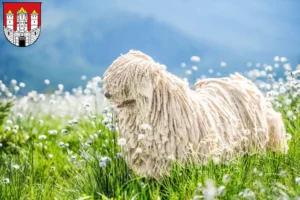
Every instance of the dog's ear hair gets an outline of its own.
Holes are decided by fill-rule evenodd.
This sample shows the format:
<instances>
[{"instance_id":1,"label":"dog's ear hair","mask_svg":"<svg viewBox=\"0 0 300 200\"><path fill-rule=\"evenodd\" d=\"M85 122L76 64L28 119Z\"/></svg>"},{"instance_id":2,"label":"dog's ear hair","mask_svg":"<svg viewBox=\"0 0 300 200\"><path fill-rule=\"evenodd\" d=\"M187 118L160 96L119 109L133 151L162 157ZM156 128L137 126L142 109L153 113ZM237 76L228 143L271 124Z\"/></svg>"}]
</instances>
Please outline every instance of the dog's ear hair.
<instances>
[{"instance_id":1,"label":"dog's ear hair","mask_svg":"<svg viewBox=\"0 0 300 200\"><path fill-rule=\"evenodd\" d=\"M151 77L144 77L137 87L137 92L142 95L148 98L151 98L152 96L153 91L154 87L153 82L150 78Z\"/></svg>"},{"instance_id":2,"label":"dog's ear hair","mask_svg":"<svg viewBox=\"0 0 300 200\"><path fill-rule=\"evenodd\" d=\"M137 89L138 93L149 98L153 97L152 96L153 91L156 89L161 82L161 74L160 70L156 68L152 68L145 74L144 75L141 80L138 84Z\"/></svg>"},{"instance_id":3,"label":"dog's ear hair","mask_svg":"<svg viewBox=\"0 0 300 200\"><path fill-rule=\"evenodd\" d=\"M130 60L134 60L139 67L139 69L137 73L142 73L134 75L139 77L141 78L137 78L138 82L136 84L137 92L142 95L151 99L153 91L157 86L159 84L161 75L160 75L162 71L165 71L165 66L160 64L156 62L149 56L140 51L132 50L130 50L126 55Z\"/></svg>"}]
</instances>

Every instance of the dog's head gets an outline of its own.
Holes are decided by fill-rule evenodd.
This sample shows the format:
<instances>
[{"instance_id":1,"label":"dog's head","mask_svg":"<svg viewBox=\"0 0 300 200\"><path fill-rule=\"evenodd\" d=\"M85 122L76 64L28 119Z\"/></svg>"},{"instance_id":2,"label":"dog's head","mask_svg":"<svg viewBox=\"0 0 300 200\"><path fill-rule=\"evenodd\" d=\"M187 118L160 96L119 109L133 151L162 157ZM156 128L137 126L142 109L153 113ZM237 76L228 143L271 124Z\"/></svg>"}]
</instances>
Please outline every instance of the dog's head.
<instances>
[{"instance_id":1,"label":"dog's head","mask_svg":"<svg viewBox=\"0 0 300 200\"><path fill-rule=\"evenodd\" d=\"M135 51L131 50L126 54L119 57L113 62L104 74L103 79L103 88L105 97L113 103L117 103L117 107L122 108L130 106L135 106L139 102L149 103L152 99L153 91L157 85L159 81L160 73L166 69L163 66L153 61L153 59L147 55L139 51Z\"/></svg>"}]
</instances>

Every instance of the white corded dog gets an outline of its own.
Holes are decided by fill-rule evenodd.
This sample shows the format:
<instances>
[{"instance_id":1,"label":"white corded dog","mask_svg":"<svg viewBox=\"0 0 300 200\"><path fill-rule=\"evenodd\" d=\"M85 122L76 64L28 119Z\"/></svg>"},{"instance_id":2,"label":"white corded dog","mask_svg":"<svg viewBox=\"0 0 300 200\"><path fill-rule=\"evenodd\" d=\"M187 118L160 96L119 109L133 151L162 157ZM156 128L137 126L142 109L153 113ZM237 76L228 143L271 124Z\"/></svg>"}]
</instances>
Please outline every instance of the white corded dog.
<instances>
[{"instance_id":1,"label":"white corded dog","mask_svg":"<svg viewBox=\"0 0 300 200\"><path fill-rule=\"evenodd\" d=\"M124 151L128 164L137 173L144 176L159 177L169 172L170 163L173 158L182 163L189 161L204 163L213 158L228 160L246 153L264 153L268 150L286 152L288 148L285 136L285 129L280 113L275 112L267 102L262 94L251 81L238 74L232 75L228 78L201 80L195 84L195 90L191 90L183 80L166 71L164 66L155 62L152 58L141 52L132 50L128 53L117 58L106 71L103 78L103 87L106 97L112 102L118 104L120 111L119 115L120 137L124 137L127 141Z\"/></svg>"}]
</instances>

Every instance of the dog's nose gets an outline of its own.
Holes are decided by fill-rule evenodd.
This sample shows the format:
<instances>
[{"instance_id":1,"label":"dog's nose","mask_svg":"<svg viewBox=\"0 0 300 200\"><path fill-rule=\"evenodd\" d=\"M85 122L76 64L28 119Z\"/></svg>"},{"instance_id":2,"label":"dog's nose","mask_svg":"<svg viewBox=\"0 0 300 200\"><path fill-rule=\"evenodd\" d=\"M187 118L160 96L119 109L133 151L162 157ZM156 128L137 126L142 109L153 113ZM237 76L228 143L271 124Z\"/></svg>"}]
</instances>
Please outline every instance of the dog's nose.
<instances>
[{"instance_id":1,"label":"dog's nose","mask_svg":"<svg viewBox=\"0 0 300 200\"><path fill-rule=\"evenodd\" d=\"M110 98L111 96L112 95L107 92L105 92L104 95L106 98Z\"/></svg>"}]
</instances>

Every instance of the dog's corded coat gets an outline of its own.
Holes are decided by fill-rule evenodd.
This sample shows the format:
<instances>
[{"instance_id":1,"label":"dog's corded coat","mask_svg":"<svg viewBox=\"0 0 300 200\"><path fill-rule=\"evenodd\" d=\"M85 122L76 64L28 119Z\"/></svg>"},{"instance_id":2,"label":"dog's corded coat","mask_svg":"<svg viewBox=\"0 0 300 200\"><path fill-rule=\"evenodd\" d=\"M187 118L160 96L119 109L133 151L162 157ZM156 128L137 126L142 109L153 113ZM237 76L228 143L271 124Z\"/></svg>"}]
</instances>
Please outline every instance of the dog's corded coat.
<instances>
[{"instance_id":1,"label":"dog's corded coat","mask_svg":"<svg viewBox=\"0 0 300 200\"><path fill-rule=\"evenodd\" d=\"M215 158L223 160L228 160L246 153L265 153L267 149L284 152L288 151L285 135L285 130L281 115L273 110L262 94L253 83L237 73L227 78L201 80L195 84L195 90L190 89L184 81L166 71L164 66L156 62L150 57L138 51L130 51L129 53L122 55L113 62L104 75L103 82L103 89L110 94L110 101L121 104L119 116L120 136L126 138L127 144L123 149L128 163L134 171L141 175L157 177L169 172L170 163L173 158L182 163L189 161L204 163L210 158Z\"/></svg>"}]
</instances>

